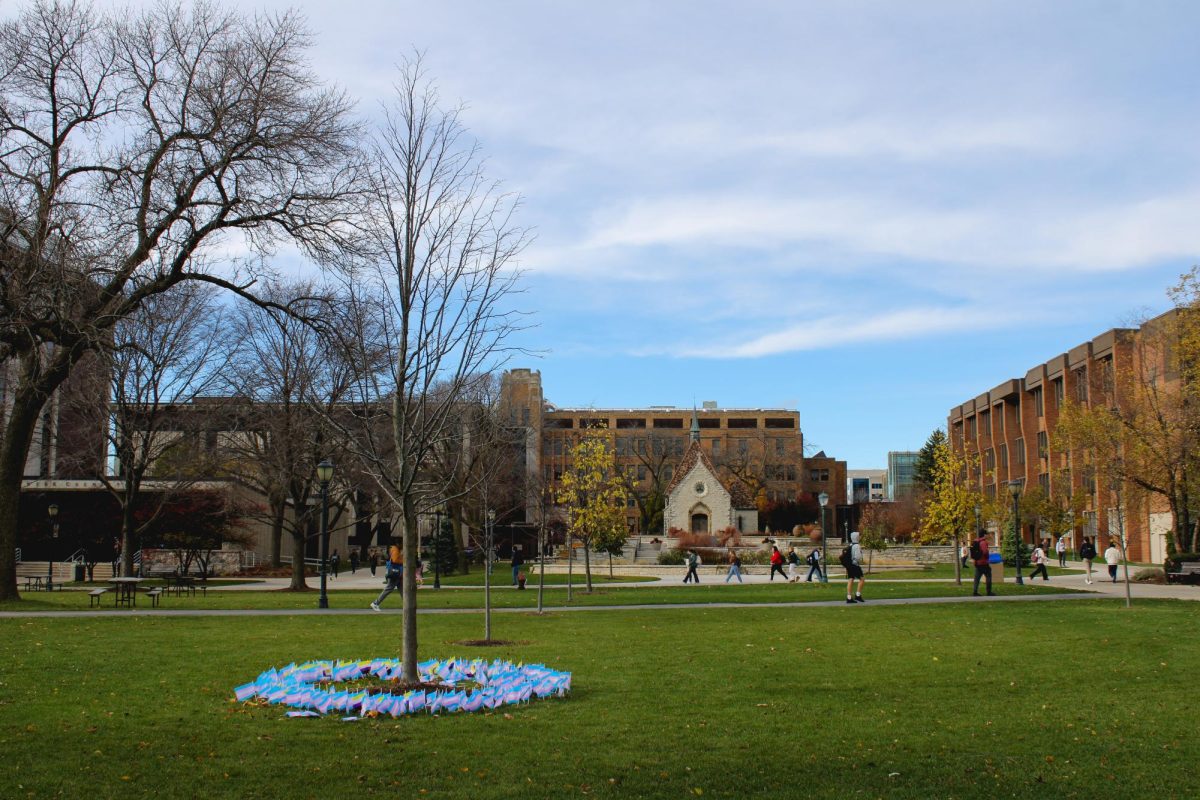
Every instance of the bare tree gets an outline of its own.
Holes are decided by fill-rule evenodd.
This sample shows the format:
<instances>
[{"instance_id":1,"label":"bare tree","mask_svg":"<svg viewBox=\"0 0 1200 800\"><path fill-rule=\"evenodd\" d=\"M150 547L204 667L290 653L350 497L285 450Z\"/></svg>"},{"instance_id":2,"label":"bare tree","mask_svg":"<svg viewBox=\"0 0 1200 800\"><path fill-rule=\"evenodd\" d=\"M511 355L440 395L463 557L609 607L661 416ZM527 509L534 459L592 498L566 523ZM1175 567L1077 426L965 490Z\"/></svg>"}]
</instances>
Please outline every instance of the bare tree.
<instances>
[{"instance_id":1,"label":"bare tree","mask_svg":"<svg viewBox=\"0 0 1200 800\"><path fill-rule=\"evenodd\" d=\"M282 237L327 256L339 239L343 200L355 185L353 163L356 134L345 95L325 87L307 67L308 32L295 14L242 16L203 2L185 7L165 4L107 14L71 0L34 0L0 27L0 362L16 362L15 379L6 401L0 437L0 599L17 598L14 554L20 481L37 422L51 396L89 351L105 347L115 326L149 298L187 280L205 281L245 295L251 294L253 264Z\"/></svg>"},{"instance_id":2,"label":"bare tree","mask_svg":"<svg viewBox=\"0 0 1200 800\"><path fill-rule=\"evenodd\" d=\"M506 341L520 321L505 305L515 289L514 259L527 241L525 232L513 224L517 201L483 177L478 146L467 137L456 110L444 111L417 58L401 67L393 102L387 108L375 140L373 182L368 224L372 255L349 266L359 296L374 299L379 313L378 346L390 355L387 370L363 370L358 391L364 411L360 433L354 438L363 462L402 518L404 562L403 679L417 680L417 628L415 571L418 558L418 518L446 499L448 487L431 468L431 459L460 437L456 414L460 404L506 357Z\"/></svg>"},{"instance_id":3,"label":"bare tree","mask_svg":"<svg viewBox=\"0 0 1200 800\"><path fill-rule=\"evenodd\" d=\"M122 575L132 575L134 550L138 549L142 534L153 525L168 501L200 479L213 475L215 453L187 407L199 397L213 393L224 380L223 374L236 347L226 336L226 319L216 299L217 287L191 281L167 293L150 296L132 314L116 323L107 362L107 391L93 392L89 382L83 383L84 393L71 392L76 412L106 434L108 458L96 476L116 501L121 513L120 543ZM207 405L205 416L217 413L216 405ZM105 395L111 399L108 404L94 402Z\"/></svg>"},{"instance_id":4,"label":"bare tree","mask_svg":"<svg viewBox=\"0 0 1200 800\"><path fill-rule=\"evenodd\" d=\"M280 314L251 303L241 306L236 327L242 346L229 372L232 388L245 398L235 432L226 444L228 472L263 495L267 502L267 520L271 527L272 563L279 563L283 533L289 533L292 543L292 590L305 590L305 546L311 537L319 488L315 467L326 457L338 464L340 480L332 486L335 514L346 504L342 495L353 483L344 479L352 465L340 430L329 422L344 405L352 384L352 373L358 368L334 331L340 330L347 306L309 282L273 283L264 288L263 295L271 303L287 307L292 313ZM326 320L319 328L305 320Z\"/></svg>"}]
</instances>

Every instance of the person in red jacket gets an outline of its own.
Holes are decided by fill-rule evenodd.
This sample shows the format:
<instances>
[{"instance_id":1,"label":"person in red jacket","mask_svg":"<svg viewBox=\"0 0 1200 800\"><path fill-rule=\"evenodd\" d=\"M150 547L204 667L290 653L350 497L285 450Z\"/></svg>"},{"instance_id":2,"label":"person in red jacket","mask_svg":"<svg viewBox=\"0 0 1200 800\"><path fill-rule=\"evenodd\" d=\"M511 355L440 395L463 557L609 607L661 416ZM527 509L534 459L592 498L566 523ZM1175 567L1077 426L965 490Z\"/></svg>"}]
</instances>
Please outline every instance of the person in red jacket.
<instances>
[{"instance_id":1,"label":"person in red jacket","mask_svg":"<svg viewBox=\"0 0 1200 800\"><path fill-rule=\"evenodd\" d=\"M992 585L992 576L989 547L986 536L986 530L981 528L978 532L977 538L971 542L970 551L975 568L973 596L979 596L979 585L981 577L986 580L986 592L988 596L993 596Z\"/></svg>"},{"instance_id":2,"label":"person in red jacket","mask_svg":"<svg viewBox=\"0 0 1200 800\"><path fill-rule=\"evenodd\" d=\"M774 576L777 572L786 582L787 578L783 568L784 558L778 546L773 546L770 559L771 569L769 580L773 581Z\"/></svg>"}]
</instances>

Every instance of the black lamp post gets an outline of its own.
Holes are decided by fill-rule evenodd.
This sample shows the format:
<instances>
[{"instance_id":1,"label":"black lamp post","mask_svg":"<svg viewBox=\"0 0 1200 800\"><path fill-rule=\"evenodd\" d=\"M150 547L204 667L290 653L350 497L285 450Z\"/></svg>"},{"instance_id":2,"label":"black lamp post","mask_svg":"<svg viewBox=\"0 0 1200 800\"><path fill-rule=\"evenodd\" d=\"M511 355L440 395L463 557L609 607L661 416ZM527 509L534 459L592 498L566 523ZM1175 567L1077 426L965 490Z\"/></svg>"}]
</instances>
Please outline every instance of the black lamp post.
<instances>
[{"instance_id":1,"label":"black lamp post","mask_svg":"<svg viewBox=\"0 0 1200 800\"><path fill-rule=\"evenodd\" d=\"M53 578L54 552L59 533L59 523L57 518L59 510L58 505L52 503L47 507L47 512L51 522L52 536L52 540L49 552L47 584L47 592L53 591Z\"/></svg>"},{"instance_id":2,"label":"black lamp post","mask_svg":"<svg viewBox=\"0 0 1200 800\"><path fill-rule=\"evenodd\" d=\"M317 476L319 480L321 489L321 518L320 537L321 541L320 574L320 591L318 607L322 609L329 609L327 593L327 570L329 543L328 516L328 487L334 471L334 465L326 459L317 465Z\"/></svg>"},{"instance_id":3,"label":"black lamp post","mask_svg":"<svg viewBox=\"0 0 1200 800\"><path fill-rule=\"evenodd\" d=\"M822 566L820 578L820 583L827 583L828 579L827 574L828 568L826 542L827 538L826 519L826 509L829 499L827 492L821 492L818 497L821 510L822 553Z\"/></svg>"},{"instance_id":4,"label":"black lamp post","mask_svg":"<svg viewBox=\"0 0 1200 800\"><path fill-rule=\"evenodd\" d=\"M1009 492L1012 498L1013 509L1014 527L1016 576L1015 580L1017 584L1023 585L1023 580L1020 549L1022 545L1022 541L1020 525L1019 498L1021 491L1021 485L1019 481L1010 481L1008 488Z\"/></svg>"},{"instance_id":5,"label":"black lamp post","mask_svg":"<svg viewBox=\"0 0 1200 800\"><path fill-rule=\"evenodd\" d=\"M435 529L433 541L433 557L435 573L434 584L434 589L440 589L440 562L442 530L441 524L444 507L440 502L435 508Z\"/></svg>"}]
</instances>

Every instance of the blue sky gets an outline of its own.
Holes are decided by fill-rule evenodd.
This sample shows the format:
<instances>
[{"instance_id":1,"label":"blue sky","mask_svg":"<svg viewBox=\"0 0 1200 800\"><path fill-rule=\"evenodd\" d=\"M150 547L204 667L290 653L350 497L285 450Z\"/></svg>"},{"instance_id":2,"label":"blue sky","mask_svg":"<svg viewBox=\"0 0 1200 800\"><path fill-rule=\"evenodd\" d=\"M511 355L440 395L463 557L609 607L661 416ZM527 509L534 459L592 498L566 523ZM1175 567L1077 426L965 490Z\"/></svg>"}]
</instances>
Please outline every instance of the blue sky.
<instances>
[{"instance_id":1,"label":"blue sky","mask_svg":"<svg viewBox=\"0 0 1200 800\"><path fill-rule=\"evenodd\" d=\"M422 50L445 99L466 102L465 123L484 148L492 175L525 198L521 219L538 237L523 257L527 291L520 300L538 324L521 342L545 355L524 364L541 370L547 398L562 406L637 406L717 400L723 406L798 407L808 443L861 468L884 465L887 450L917 448L955 405L1141 312L1165 308L1165 288L1200 258L1200 47L1200 5L1193 2L549 2L451 2L299 2L314 30L316 67L359 98L368 114L388 93L395 63L414 48Z\"/></svg>"}]
</instances>

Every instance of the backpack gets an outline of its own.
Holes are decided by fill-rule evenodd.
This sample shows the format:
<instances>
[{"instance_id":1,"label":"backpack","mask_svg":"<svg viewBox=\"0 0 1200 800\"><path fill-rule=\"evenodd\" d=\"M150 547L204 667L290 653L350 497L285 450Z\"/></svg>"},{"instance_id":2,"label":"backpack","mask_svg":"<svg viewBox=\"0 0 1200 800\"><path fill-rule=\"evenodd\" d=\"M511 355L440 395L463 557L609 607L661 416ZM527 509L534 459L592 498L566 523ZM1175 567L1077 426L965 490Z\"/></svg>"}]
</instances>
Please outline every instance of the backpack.
<instances>
[{"instance_id":1,"label":"backpack","mask_svg":"<svg viewBox=\"0 0 1200 800\"><path fill-rule=\"evenodd\" d=\"M978 539L970 541L969 551L970 557L973 561L979 561L984 557L983 552Z\"/></svg>"},{"instance_id":2,"label":"backpack","mask_svg":"<svg viewBox=\"0 0 1200 800\"><path fill-rule=\"evenodd\" d=\"M848 569L853 565L852 550L852 545L844 547L839 556L839 562L843 567Z\"/></svg>"}]
</instances>

